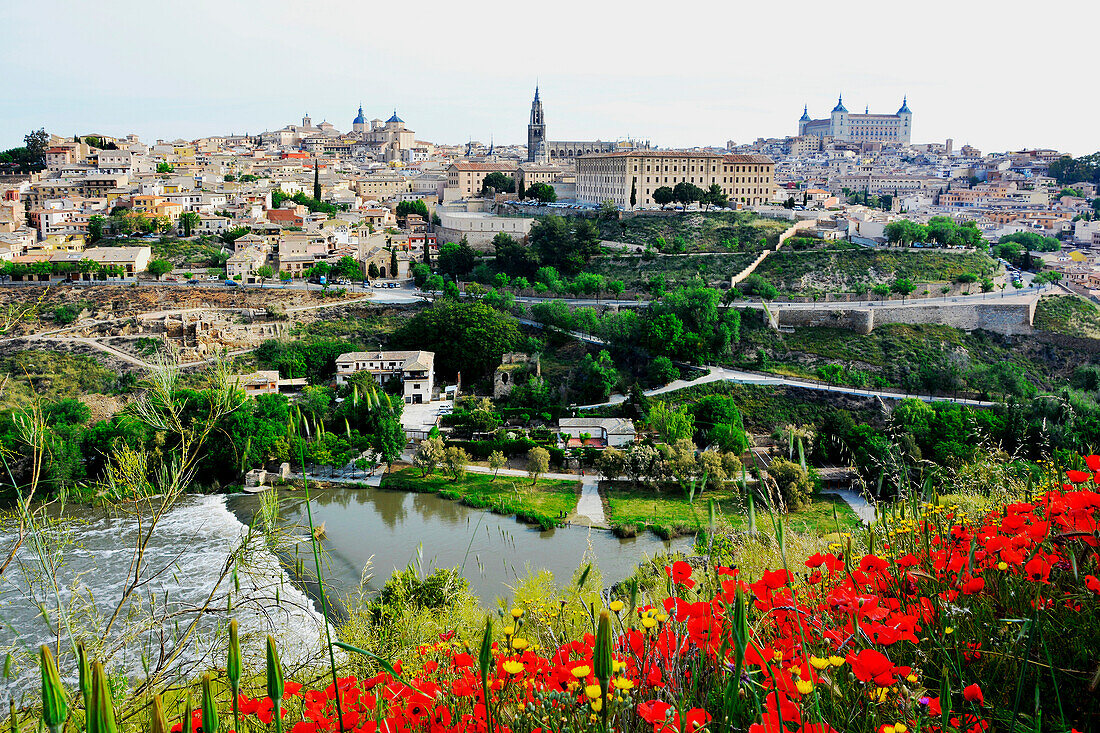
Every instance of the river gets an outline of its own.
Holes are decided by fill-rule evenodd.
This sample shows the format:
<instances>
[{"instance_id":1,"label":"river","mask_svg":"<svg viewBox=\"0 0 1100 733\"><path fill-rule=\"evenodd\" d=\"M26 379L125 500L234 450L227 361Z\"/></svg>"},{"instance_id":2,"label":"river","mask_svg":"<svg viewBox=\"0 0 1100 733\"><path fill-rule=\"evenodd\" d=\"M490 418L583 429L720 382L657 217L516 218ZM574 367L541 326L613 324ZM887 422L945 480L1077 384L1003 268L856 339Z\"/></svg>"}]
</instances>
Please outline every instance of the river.
<instances>
[{"instance_id":1,"label":"river","mask_svg":"<svg viewBox=\"0 0 1100 733\"><path fill-rule=\"evenodd\" d=\"M153 578L135 593L127 644L114 631L105 641L105 649L118 644L110 665L136 679L143 676L142 654L155 666L194 620L194 632L186 638L178 657L164 663L166 668L184 673L224 661L224 629L230 614L240 623L247 656L262 665L262 637L273 633L288 665L308 664L318 659L323 621L316 608L314 588L296 584L260 536L249 535L248 528L261 505L259 496L240 494L229 496L187 496L166 513L147 546L144 575ZM510 594L509 585L532 569L550 569L560 583L567 583L578 567L591 558L598 564L605 585L626 578L644 557L672 549L689 549L690 537L667 543L651 535L622 540L608 532L572 526L547 531L435 496L370 489L317 489L312 492L314 521L325 526L326 582L337 599L355 593L368 566L367 591L378 591L393 572L418 559L424 573L439 567L459 567L484 606ZM32 693L37 678L33 658L39 644L57 641L59 620L103 640L104 621L111 616L128 576L140 523L133 514L109 514L99 509L69 506L63 511L67 521L48 525L50 545L65 547L57 571L57 594L43 579L40 557L26 541L0 581L0 655L12 649L21 661L16 690ZM279 502L280 523L290 543L277 552L292 567L295 541L308 569L310 560L303 493L282 491ZM231 553L249 538L247 560L239 566L236 589L231 575L216 583ZM73 682L74 668L67 632L61 630L62 673ZM5 556L15 536L12 524L0 524L0 548ZM211 597L206 614L192 611Z\"/></svg>"},{"instance_id":2,"label":"river","mask_svg":"<svg viewBox=\"0 0 1100 733\"><path fill-rule=\"evenodd\" d=\"M693 541L688 536L668 543L649 533L623 540L606 531L573 525L544 531L511 518L473 509L436 495L367 489L312 489L314 525L325 525L323 545L327 555L325 579L339 597L355 592L366 565L370 565L365 589L378 592L393 572L419 560L424 574L435 568L457 566L486 607L498 597L508 598L515 579L525 577L530 569L550 569L559 583L568 582L574 572L590 558L596 562L606 585L626 578L645 557L673 550L689 550ZM279 513L284 523L305 527L307 522L302 492L281 492ZM250 522L260 503L256 495L235 495L228 499L229 509L245 524ZM300 548L310 563L308 543Z\"/></svg>"}]
</instances>

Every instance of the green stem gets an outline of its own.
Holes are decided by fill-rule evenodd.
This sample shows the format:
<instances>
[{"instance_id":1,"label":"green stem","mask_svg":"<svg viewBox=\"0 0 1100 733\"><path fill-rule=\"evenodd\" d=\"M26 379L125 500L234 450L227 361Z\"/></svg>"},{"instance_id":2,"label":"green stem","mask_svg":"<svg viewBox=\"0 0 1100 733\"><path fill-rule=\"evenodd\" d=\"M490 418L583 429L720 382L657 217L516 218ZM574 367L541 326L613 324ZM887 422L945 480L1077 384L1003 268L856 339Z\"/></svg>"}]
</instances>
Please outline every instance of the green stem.
<instances>
[{"instance_id":1,"label":"green stem","mask_svg":"<svg viewBox=\"0 0 1100 733\"><path fill-rule=\"evenodd\" d=\"M305 463L303 446L301 456L302 470L307 516L310 532L311 544L315 565L319 594L325 626L325 636L334 688L336 709L338 726L340 733L345 733L337 672L330 627L327 597L325 592L320 559L319 542L316 535L311 509L311 504Z\"/></svg>"}]
</instances>

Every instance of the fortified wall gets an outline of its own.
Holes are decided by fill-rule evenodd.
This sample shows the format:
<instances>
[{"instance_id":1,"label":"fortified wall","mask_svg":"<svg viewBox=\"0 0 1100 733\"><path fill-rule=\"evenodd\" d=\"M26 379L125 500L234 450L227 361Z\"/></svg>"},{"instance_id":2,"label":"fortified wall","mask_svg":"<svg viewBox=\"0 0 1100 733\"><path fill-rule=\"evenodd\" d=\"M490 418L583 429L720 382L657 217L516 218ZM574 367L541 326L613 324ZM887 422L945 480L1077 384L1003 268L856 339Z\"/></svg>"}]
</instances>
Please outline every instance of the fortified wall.
<instances>
[{"instance_id":1,"label":"fortified wall","mask_svg":"<svg viewBox=\"0 0 1100 733\"><path fill-rule=\"evenodd\" d=\"M776 315L776 322L779 327L794 327L807 326L844 328L868 335L877 324L894 323L917 324L941 324L969 331L982 330L1008 335L1031 333L1037 299L1029 303L1010 303L982 302L959 304L944 304L916 306L878 306L854 308L810 309L779 309Z\"/></svg>"}]
</instances>

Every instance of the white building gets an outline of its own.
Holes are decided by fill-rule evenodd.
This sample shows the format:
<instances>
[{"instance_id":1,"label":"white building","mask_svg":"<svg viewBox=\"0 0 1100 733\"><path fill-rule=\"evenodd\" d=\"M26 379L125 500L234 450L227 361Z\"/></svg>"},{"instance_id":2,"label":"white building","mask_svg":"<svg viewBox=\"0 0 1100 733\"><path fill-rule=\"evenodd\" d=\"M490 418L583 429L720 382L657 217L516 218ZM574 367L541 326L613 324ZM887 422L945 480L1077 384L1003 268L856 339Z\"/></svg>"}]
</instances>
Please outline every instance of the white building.
<instances>
[{"instance_id":1,"label":"white building","mask_svg":"<svg viewBox=\"0 0 1100 733\"><path fill-rule=\"evenodd\" d=\"M404 402L415 404L431 401L434 387L434 353L426 351L374 351L372 352L351 352L343 354L336 359L336 382L341 385L347 384L348 378L361 371L369 371L381 385L392 378L401 379Z\"/></svg>"}]
</instances>

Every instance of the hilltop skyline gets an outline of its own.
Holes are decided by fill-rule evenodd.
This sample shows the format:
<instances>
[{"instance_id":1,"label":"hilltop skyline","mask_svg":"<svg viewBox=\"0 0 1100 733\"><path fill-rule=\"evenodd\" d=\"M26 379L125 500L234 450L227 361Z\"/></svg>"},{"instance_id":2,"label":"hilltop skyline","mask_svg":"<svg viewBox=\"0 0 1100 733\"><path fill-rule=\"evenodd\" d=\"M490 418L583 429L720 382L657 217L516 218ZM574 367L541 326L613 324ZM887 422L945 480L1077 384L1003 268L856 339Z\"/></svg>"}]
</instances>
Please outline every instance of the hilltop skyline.
<instances>
[{"instance_id":1,"label":"hilltop skyline","mask_svg":"<svg viewBox=\"0 0 1100 733\"><path fill-rule=\"evenodd\" d=\"M886 16L879 5L856 2L842 16L799 2L788 12L801 20L788 26L764 10L734 11L725 5L698 3L675 14L673 32L662 30L663 13L626 15L565 1L544 16L500 3L487 3L474 14L449 5L425 4L412 25L398 10L335 3L319 14L289 1L224 8L206 0L195 2L184 19L170 8L115 2L110 13L85 16L59 0L0 9L5 26L21 30L0 53L8 73L25 81L19 100L9 99L0 122L0 148L18 145L27 131L41 127L61 135L93 132L167 139L274 130L308 114L347 130L361 102L368 117L387 117L395 107L420 139L457 145L471 139L522 144L534 84L541 86L550 137L565 139L646 138L661 147L716 146L795 134L804 104L813 116L825 116L841 92L851 110L894 111L906 94L915 113L914 142L942 142L946 137L990 151L1048 146L1081 156L1097 148L1086 114L1073 113L1081 94L1072 73L1051 74L1035 65L989 65L1004 52L991 39L1012 43L1022 16L984 2L968 8L934 1L912 16ZM1061 68L1083 68L1087 64L1085 31L1098 12L1092 7L1053 3L1079 20L1058 35ZM640 53L636 40L649 37L663 53ZM1067 100L1046 115L1035 109L1044 100ZM181 22L200 31L174 33Z\"/></svg>"}]
</instances>

